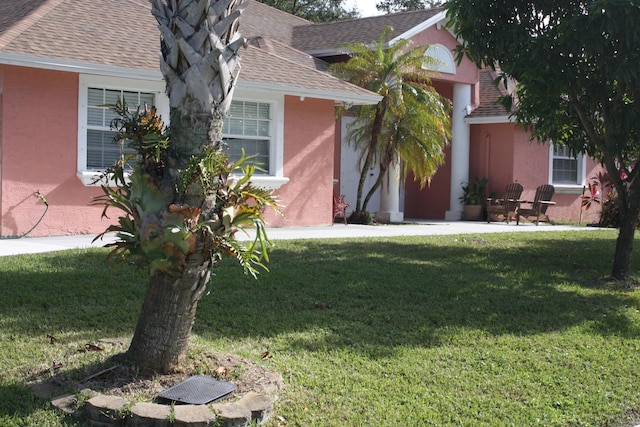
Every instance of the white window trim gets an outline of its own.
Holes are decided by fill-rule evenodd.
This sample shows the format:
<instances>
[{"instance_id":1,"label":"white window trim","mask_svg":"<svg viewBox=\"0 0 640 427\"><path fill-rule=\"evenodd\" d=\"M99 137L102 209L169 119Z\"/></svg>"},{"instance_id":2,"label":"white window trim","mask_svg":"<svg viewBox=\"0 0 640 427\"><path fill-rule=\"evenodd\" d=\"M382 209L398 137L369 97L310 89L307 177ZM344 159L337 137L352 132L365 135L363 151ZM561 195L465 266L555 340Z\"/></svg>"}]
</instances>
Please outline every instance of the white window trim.
<instances>
[{"instance_id":1,"label":"white window trim","mask_svg":"<svg viewBox=\"0 0 640 427\"><path fill-rule=\"evenodd\" d=\"M562 183L558 184L553 182L553 171L554 149L553 143L549 143L549 162L548 183L553 185L557 194L582 194L584 186L586 185L586 163L587 157L583 154L577 154L578 177L581 183L571 184Z\"/></svg>"},{"instance_id":2,"label":"white window trim","mask_svg":"<svg viewBox=\"0 0 640 427\"><path fill-rule=\"evenodd\" d=\"M169 100L165 93L165 85L164 81L154 81L104 76L81 74L79 80L78 125L77 152L77 171L76 175L85 186L99 186L107 183L103 181L99 181L104 171L87 168L87 125L88 103L88 88L93 87L109 89L138 91L154 93L156 100L156 109L166 123L168 122L170 115Z\"/></svg>"},{"instance_id":3,"label":"white window trim","mask_svg":"<svg viewBox=\"0 0 640 427\"><path fill-rule=\"evenodd\" d=\"M86 186L99 186L107 183L98 181L104 171L88 170L86 161L87 153L87 119L88 87L96 87L109 89L151 92L156 95L156 109L168 125L170 114L170 108L169 99L166 94L164 81L155 81L81 74L79 80L78 125L77 152L77 177ZM271 104L272 112L272 137L270 147L270 168L269 175L256 175L252 178L252 182L257 185L273 189L277 189L289 182L289 178L284 176L284 95L256 92L236 88L234 95L235 100L267 102Z\"/></svg>"},{"instance_id":4,"label":"white window trim","mask_svg":"<svg viewBox=\"0 0 640 427\"><path fill-rule=\"evenodd\" d=\"M436 64L431 64L427 66L423 66L423 68L441 73L454 74L456 73L456 66L454 58L450 50L445 46L438 43L429 45L424 55L426 57L431 57L438 61Z\"/></svg>"},{"instance_id":5,"label":"white window trim","mask_svg":"<svg viewBox=\"0 0 640 427\"><path fill-rule=\"evenodd\" d=\"M253 102L261 102L270 104L272 118L271 122L270 159L270 169L267 175L254 175L251 180L256 185L272 189L277 189L289 182L289 178L284 176L284 95L280 94L251 91L244 90L236 88L233 99L238 101Z\"/></svg>"}]
</instances>

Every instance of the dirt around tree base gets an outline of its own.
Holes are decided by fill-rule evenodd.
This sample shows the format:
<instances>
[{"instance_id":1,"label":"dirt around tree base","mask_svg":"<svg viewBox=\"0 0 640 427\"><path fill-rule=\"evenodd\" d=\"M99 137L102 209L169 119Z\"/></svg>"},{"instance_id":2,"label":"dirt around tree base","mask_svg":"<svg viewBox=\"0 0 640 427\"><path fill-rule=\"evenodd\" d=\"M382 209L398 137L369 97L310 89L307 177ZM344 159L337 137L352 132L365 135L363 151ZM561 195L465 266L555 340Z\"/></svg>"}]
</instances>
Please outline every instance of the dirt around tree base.
<instances>
[{"instance_id":1,"label":"dirt around tree base","mask_svg":"<svg viewBox=\"0 0 640 427\"><path fill-rule=\"evenodd\" d=\"M47 383L60 389L81 391L87 389L107 395L118 396L131 401L156 401L159 393L195 375L208 376L234 384L238 389L218 402L233 401L252 391L256 393L274 396L283 387L283 379L279 373L270 371L249 360L233 354L224 354L205 349L190 350L187 358L179 370L166 374L144 371L128 363L123 352L113 354L98 366L94 366L90 371L69 373L62 370L52 376L44 374L35 381L40 384ZM101 339L100 343L105 343L110 341Z\"/></svg>"}]
</instances>

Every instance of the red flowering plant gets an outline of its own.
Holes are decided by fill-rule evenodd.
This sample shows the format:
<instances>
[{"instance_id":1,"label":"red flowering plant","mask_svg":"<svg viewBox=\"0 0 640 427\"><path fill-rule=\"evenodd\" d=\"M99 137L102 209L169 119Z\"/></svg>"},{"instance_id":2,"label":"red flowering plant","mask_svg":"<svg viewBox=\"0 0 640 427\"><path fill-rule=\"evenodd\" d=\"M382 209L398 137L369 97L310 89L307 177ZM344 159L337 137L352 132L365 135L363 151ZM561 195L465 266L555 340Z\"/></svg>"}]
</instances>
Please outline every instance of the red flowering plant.
<instances>
[{"instance_id":1,"label":"red flowering plant","mask_svg":"<svg viewBox=\"0 0 640 427\"><path fill-rule=\"evenodd\" d=\"M607 172L603 172L601 171L596 174L588 184L588 193L581 195L582 202L582 206L585 210L589 210L593 204L601 204L604 196L606 198L614 188Z\"/></svg>"}]
</instances>

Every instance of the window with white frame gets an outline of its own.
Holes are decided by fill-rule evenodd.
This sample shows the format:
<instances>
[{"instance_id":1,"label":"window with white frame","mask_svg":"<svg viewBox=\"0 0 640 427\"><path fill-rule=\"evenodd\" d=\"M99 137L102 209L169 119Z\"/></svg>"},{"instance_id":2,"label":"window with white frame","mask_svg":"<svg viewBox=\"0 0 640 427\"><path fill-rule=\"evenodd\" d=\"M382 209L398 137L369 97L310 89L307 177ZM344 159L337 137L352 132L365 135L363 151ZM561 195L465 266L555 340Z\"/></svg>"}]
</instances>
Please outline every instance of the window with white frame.
<instances>
[{"instance_id":1,"label":"window with white frame","mask_svg":"<svg viewBox=\"0 0 640 427\"><path fill-rule=\"evenodd\" d=\"M568 146L551 144L551 169L550 180L553 185L580 186L584 183L584 163L585 159L583 155L575 155Z\"/></svg>"},{"instance_id":2,"label":"window with white frame","mask_svg":"<svg viewBox=\"0 0 640 427\"><path fill-rule=\"evenodd\" d=\"M267 102L233 100L228 115L224 120L223 131L223 137L229 148L229 159L235 161L244 156L251 157L252 162L258 167L256 174L269 175L271 170L271 141L273 133L273 125L271 104Z\"/></svg>"},{"instance_id":3,"label":"window with white frame","mask_svg":"<svg viewBox=\"0 0 640 427\"><path fill-rule=\"evenodd\" d=\"M155 81L86 75L81 75L79 90L77 175L85 185L97 185L96 180L104 170L110 166L124 154L132 151L114 142L115 131L110 128L111 121L118 116L107 106L115 104L119 98L123 98L128 105L133 108L144 105L155 106L165 121L169 116L168 99L164 93L165 86L163 81Z\"/></svg>"},{"instance_id":4,"label":"window with white frame","mask_svg":"<svg viewBox=\"0 0 640 427\"><path fill-rule=\"evenodd\" d=\"M124 155L134 154L135 150L114 142L116 132L111 127L111 123L118 116L110 106L115 105L119 99L123 99L127 106L133 109L146 105L150 107L155 105L155 97L154 93L116 89L110 89L95 87L88 87L87 116L87 169L94 170L103 170L111 166Z\"/></svg>"}]
</instances>

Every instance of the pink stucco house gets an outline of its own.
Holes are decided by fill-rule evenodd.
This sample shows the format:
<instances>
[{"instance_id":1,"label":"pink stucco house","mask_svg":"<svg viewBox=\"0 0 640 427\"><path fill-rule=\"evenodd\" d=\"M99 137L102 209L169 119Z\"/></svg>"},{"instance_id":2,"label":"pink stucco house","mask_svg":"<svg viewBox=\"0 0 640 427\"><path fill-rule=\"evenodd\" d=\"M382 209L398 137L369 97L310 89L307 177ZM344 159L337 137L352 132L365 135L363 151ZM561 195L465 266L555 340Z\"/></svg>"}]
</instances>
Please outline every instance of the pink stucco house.
<instances>
[{"instance_id":1,"label":"pink stucco house","mask_svg":"<svg viewBox=\"0 0 640 427\"><path fill-rule=\"evenodd\" d=\"M447 29L445 13L436 9L326 24L314 24L251 0L241 19L241 30L251 43L243 53L241 74L225 136L251 152L259 154L267 166L267 173L255 178L258 183L275 188L284 206L283 216L269 215L270 227L332 224L332 192L346 193L348 201L354 199L355 156L342 140L344 125L335 116L335 105L375 104L378 96L326 74L327 63L345 59L338 47L345 42L374 42L385 25L394 27L394 36L432 45L428 53L443 61L433 78L435 88L453 101L453 139L448 160L428 189L420 190L411 182L396 182L384 189L380 197L380 212L390 220L405 218L460 219L460 184L472 173L490 178L490 190L500 192L509 181L521 181L529 195L542 183L553 182L557 190L552 216L557 219L577 219L580 213L580 192L598 165L587 159L575 159L564 151L529 142L527 134L513 125L505 111L494 104L499 93L491 84L491 75L467 61L455 65L451 52L457 41ZM154 103L164 117L168 117L168 102L158 65L159 33L146 1L114 0L1 0L0 5L0 236L19 236L39 220L44 208L36 193L44 195L51 207L31 236L94 233L102 231L108 224L100 218L101 208L89 204L100 191L92 179L118 155L110 143L109 110L100 106L120 96L135 102Z\"/></svg>"}]
</instances>

